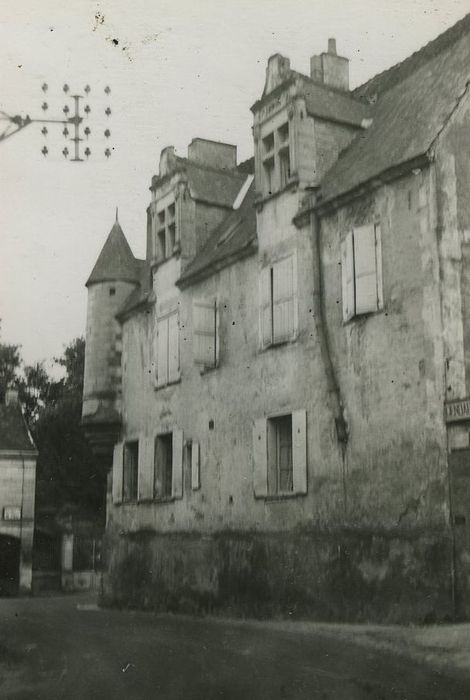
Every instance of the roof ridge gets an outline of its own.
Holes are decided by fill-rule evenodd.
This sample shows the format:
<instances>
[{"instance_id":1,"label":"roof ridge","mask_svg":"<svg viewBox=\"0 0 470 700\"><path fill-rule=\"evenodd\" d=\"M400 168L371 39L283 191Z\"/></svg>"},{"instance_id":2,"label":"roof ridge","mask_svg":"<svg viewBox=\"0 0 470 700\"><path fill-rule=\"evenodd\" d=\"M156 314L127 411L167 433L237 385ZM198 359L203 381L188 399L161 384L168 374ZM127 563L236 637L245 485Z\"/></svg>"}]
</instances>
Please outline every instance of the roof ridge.
<instances>
[{"instance_id":1,"label":"roof ridge","mask_svg":"<svg viewBox=\"0 0 470 700\"><path fill-rule=\"evenodd\" d=\"M190 164L189 165L197 167L203 170L219 174L223 173L238 179L243 179L247 175L238 171L238 166L232 169L226 168L217 168L201 162L192 160L187 158L178 157L179 160L184 161L186 165Z\"/></svg>"},{"instance_id":2,"label":"roof ridge","mask_svg":"<svg viewBox=\"0 0 470 700\"><path fill-rule=\"evenodd\" d=\"M384 93L391 89L397 84L410 76L424 64L439 54L446 49L461 36L470 31L470 13L459 20L453 25L436 37L425 44L419 49L404 59L372 77L367 81L354 89L352 92L357 99L362 100L375 93L368 88L378 85L375 92Z\"/></svg>"},{"instance_id":3,"label":"roof ridge","mask_svg":"<svg viewBox=\"0 0 470 700\"><path fill-rule=\"evenodd\" d=\"M309 76L300 72L295 70L291 70L291 73L296 76L299 76L303 80L310 83L316 87L330 91L340 96L350 99L355 102L362 105L364 104L363 100L355 96L354 91L347 90L343 90L339 88L323 83L316 81Z\"/></svg>"}]
</instances>

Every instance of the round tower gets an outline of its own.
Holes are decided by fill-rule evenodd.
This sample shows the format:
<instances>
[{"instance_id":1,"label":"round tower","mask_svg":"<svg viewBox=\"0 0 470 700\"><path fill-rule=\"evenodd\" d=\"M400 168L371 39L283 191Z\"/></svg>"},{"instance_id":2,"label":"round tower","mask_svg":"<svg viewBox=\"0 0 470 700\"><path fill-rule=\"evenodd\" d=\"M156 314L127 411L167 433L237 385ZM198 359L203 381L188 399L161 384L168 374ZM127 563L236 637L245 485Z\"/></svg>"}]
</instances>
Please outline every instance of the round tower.
<instances>
[{"instance_id":1,"label":"round tower","mask_svg":"<svg viewBox=\"0 0 470 700\"><path fill-rule=\"evenodd\" d=\"M121 415L121 355L122 349L121 328L116 316L129 296L140 283L140 261L135 258L118 221L116 213L116 219L86 285L88 289L84 384L82 415L82 423L95 453L112 458L112 451L120 425Z\"/></svg>"}]
</instances>

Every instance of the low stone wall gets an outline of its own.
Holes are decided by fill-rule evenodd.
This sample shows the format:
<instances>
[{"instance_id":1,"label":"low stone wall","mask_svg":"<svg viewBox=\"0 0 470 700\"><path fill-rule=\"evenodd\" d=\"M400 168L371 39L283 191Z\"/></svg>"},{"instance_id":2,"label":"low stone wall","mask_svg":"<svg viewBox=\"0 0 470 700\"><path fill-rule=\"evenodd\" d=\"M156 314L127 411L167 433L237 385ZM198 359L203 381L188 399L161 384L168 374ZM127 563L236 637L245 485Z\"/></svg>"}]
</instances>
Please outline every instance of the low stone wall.
<instances>
[{"instance_id":1,"label":"low stone wall","mask_svg":"<svg viewBox=\"0 0 470 700\"><path fill-rule=\"evenodd\" d=\"M425 531L375 531L344 529L286 533L232 532L225 531L209 535L183 533L162 534L151 531L128 533L107 533L105 544L106 572L103 579L102 600L103 605L200 614L206 613L258 617L281 615L322 620L402 622L429 622L452 619L452 545L449 533Z\"/></svg>"}]
</instances>

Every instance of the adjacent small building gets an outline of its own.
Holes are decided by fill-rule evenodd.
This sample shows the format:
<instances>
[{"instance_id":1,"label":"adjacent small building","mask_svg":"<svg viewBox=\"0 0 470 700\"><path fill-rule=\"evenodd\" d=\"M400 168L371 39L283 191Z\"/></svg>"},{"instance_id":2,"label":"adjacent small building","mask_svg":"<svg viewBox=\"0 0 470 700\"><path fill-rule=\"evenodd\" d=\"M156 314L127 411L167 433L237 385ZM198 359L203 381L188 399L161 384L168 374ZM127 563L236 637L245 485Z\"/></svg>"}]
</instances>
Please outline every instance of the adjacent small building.
<instances>
[{"instance_id":1,"label":"adjacent small building","mask_svg":"<svg viewBox=\"0 0 470 700\"><path fill-rule=\"evenodd\" d=\"M339 56L332 38L326 52L312 57L308 76L291 69L289 59L277 54L269 59L261 98L252 106L254 159L238 164L235 146L194 138L184 159L170 147L162 151L147 213L147 259L135 260L117 220L89 279L83 422L97 455L109 466L105 599L113 603L189 611L219 609L246 614L285 613L331 619L433 620L469 615L470 507L470 246L470 20L469 16L401 63L351 91L347 58Z\"/></svg>"},{"instance_id":2,"label":"adjacent small building","mask_svg":"<svg viewBox=\"0 0 470 700\"><path fill-rule=\"evenodd\" d=\"M7 390L4 403L0 405L0 595L13 595L30 592L32 583L32 556L34 521L35 486L37 451L18 402L17 390Z\"/></svg>"}]
</instances>

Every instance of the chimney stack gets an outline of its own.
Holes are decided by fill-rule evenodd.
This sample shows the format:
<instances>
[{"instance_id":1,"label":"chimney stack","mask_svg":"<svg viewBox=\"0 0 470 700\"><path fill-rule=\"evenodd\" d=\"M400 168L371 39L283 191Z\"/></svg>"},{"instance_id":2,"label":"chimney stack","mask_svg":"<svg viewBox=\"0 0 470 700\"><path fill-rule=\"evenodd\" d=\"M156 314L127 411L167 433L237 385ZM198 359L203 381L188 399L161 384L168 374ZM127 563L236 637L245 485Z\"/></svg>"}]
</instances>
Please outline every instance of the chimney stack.
<instances>
[{"instance_id":1,"label":"chimney stack","mask_svg":"<svg viewBox=\"0 0 470 700\"><path fill-rule=\"evenodd\" d=\"M349 59L337 55L336 50L336 38L328 38L328 51L311 57L310 61L311 73L311 77L315 82L340 90L349 91Z\"/></svg>"}]
</instances>

